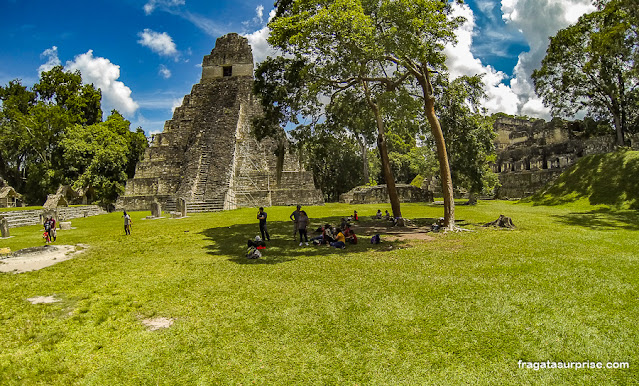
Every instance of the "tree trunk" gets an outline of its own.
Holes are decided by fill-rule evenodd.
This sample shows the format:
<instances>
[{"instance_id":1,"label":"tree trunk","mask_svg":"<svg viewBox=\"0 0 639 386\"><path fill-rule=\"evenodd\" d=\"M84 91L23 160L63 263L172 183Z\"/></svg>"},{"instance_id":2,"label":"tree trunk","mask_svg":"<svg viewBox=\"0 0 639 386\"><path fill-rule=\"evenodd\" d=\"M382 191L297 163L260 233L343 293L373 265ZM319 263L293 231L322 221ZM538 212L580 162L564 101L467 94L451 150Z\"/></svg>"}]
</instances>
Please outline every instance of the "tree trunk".
<instances>
[{"instance_id":1,"label":"tree trunk","mask_svg":"<svg viewBox=\"0 0 639 386\"><path fill-rule=\"evenodd\" d=\"M398 196L393 173L390 164L385 136L385 129L383 120L378 106L371 98L366 82L361 82L364 88L368 103L374 115L378 132L377 143L380 154L382 174L385 180L393 214L393 216L399 220L395 223L399 226L405 226L402 217L399 198Z\"/></svg>"},{"instance_id":2,"label":"tree trunk","mask_svg":"<svg viewBox=\"0 0 639 386\"><path fill-rule=\"evenodd\" d=\"M380 131L378 134L377 142L381 160L382 171L386 184L393 214L393 217L400 219L397 225L403 226L402 216L400 207L400 203L394 179L394 176L390 164L384 131Z\"/></svg>"},{"instance_id":3,"label":"tree trunk","mask_svg":"<svg viewBox=\"0 0 639 386\"><path fill-rule=\"evenodd\" d=\"M623 127L619 114L615 113L613 113L613 120L616 132L616 144L619 146L625 146Z\"/></svg>"},{"instance_id":4,"label":"tree trunk","mask_svg":"<svg viewBox=\"0 0 639 386\"><path fill-rule=\"evenodd\" d=\"M434 110L434 100L427 96L425 103L425 110L427 118L431 127L431 131L435 140L436 144L438 158L440 169L440 177L442 185L442 190L444 202L444 226L449 229L453 229L455 225L455 205L454 201L452 179L446 149L446 147L442 131Z\"/></svg>"},{"instance_id":5,"label":"tree trunk","mask_svg":"<svg viewBox=\"0 0 639 386\"><path fill-rule=\"evenodd\" d=\"M431 91L432 87L429 79L428 70L426 69L423 74L415 74L422 89L425 106L425 114L430 125L432 134L435 140L440 171L440 177L444 202L444 227L451 230L455 227L455 205L454 201L452 180L443 133L434 109L434 98Z\"/></svg>"},{"instance_id":6,"label":"tree trunk","mask_svg":"<svg viewBox=\"0 0 639 386\"><path fill-rule=\"evenodd\" d=\"M369 183L370 182L369 169L367 153L367 149L365 139L358 135L356 137L362 153L363 167L363 185L365 185Z\"/></svg>"}]
</instances>

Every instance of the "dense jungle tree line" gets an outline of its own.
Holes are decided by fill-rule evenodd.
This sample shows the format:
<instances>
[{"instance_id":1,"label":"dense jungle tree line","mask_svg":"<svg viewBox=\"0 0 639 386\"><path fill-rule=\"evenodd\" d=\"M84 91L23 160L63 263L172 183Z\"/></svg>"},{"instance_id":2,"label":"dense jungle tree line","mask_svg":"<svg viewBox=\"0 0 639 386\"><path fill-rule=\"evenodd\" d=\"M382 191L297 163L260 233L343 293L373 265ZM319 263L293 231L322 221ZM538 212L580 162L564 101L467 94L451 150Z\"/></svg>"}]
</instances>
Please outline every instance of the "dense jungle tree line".
<instances>
[{"instance_id":1,"label":"dense jungle tree line","mask_svg":"<svg viewBox=\"0 0 639 386\"><path fill-rule=\"evenodd\" d=\"M488 117L481 105L484 94L480 76L449 79L445 64L443 45L454 41L454 30L463 20L452 16L450 2L430 0L332 1L301 0L277 0L275 17L268 23L272 31L269 43L288 55L265 60L256 67L255 91L262 101L264 116L253 123L257 137L275 137L280 143L279 151L282 157L286 142L290 142L330 202L338 199L339 195L359 185L398 182L420 184L425 177L439 176L443 188L447 226L454 226L453 185L476 194L489 192L499 183L488 165L494 158L492 123L500 114ZM59 66L41 74L39 82L29 89L16 80L0 88L0 176L25 196L28 203L39 204L61 184L83 187L93 186L102 204L111 203L121 194L147 144L142 129L130 130L130 123L114 110L103 122L100 89L82 83L81 73L66 72ZM583 113L586 134L616 133L617 145L628 145L628 134L639 132L639 12L634 0L596 0L597 10L553 36L540 69L533 73L534 88L555 116L567 119ZM389 188L394 215L401 216L400 204ZM281 127L296 127L285 135Z\"/></svg>"},{"instance_id":2,"label":"dense jungle tree line","mask_svg":"<svg viewBox=\"0 0 639 386\"><path fill-rule=\"evenodd\" d=\"M99 204L106 205L115 201L118 195L123 193L126 180L134 174L136 164L148 144L142 128L130 131L130 122L115 110L102 122L101 92L92 85L83 84L80 72L65 72L61 66L57 66L48 71L42 72L40 80L29 89L16 79L0 87L0 175L23 196L28 204L43 205L47 194L54 193L60 185L72 185L75 189L93 187Z\"/></svg>"}]
</instances>

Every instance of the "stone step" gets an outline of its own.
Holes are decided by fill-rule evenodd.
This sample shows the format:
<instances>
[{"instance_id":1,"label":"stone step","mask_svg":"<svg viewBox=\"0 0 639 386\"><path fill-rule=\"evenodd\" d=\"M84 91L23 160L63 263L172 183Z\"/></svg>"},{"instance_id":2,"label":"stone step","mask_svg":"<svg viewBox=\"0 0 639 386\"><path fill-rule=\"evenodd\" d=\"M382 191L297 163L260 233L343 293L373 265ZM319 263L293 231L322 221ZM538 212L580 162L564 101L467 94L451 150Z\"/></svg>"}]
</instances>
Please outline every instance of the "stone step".
<instances>
[{"instance_id":1,"label":"stone step","mask_svg":"<svg viewBox=\"0 0 639 386\"><path fill-rule=\"evenodd\" d=\"M187 202L187 213L192 212L192 213L205 212L220 211L224 209L224 200L206 200L208 201Z\"/></svg>"},{"instance_id":2,"label":"stone step","mask_svg":"<svg viewBox=\"0 0 639 386\"><path fill-rule=\"evenodd\" d=\"M25 210L27 211L15 210L17 211L0 212L0 216L4 216L6 218L10 228L40 224L40 217L44 210ZM86 205L88 206L70 207L57 207L59 220L68 220L83 217L93 216L106 213L103 209L95 205Z\"/></svg>"}]
</instances>

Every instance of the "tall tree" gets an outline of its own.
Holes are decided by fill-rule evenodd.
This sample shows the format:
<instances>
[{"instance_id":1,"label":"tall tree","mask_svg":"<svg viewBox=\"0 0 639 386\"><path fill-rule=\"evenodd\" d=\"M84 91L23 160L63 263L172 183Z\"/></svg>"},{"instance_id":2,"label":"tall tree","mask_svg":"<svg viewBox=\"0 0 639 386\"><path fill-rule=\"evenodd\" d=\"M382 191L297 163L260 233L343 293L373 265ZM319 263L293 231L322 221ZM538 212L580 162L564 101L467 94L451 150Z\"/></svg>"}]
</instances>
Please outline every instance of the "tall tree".
<instances>
[{"instance_id":1,"label":"tall tree","mask_svg":"<svg viewBox=\"0 0 639 386\"><path fill-rule=\"evenodd\" d=\"M454 203L452 199L452 186L444 142L434 110L434 102L430 78L431 72L444 68L443 46L446 42L454 40L453 28L460 22L449 17L449 6L446 2L430 0L383 0L378 2L343 0L327 1L305 0L277 1L277 15L269 24L272 30L269 43L298 58L304 58L309 64L309 90L331 96L348 89L357 89L364 97L377 127L377 142L385 181L388 187L394 217L401 217L401 211L387 149L385 115L390 114L385 103L410 77L414 78L423 90L424 109L436 138L445 192L451 193L445 197L445 216L448 227L454 226Z\"/></svg>"},{"instance_id":2,"label":"tall tree","mask_svg":"<svg viewBox=\"0 0 639 386\"><path fill-rule=\"evenodd\" d=\"M435 80L435 85L437 97L437 107L440 112L440 119L443 132L447 139L448 151L452 173L452 179L455 186L464 188L468 190L472 198L478 194L491 192L498 183L498 178L489 166L489 162L495 159L493 119L486 116L486 112L480 105L485 96L483 88L483 83L480 76L464 76L449 82L445 76L438 76Z\"/></svg>"},{"instance_id":3,"label":"tall tree","mask_svg":"<svg viewBox=\"0 0 639 386\"><path fill-rule=\"evenodd\" d=\"M2 106L0 110L0 176L7 180L13 187L19 191L23 191L24 179L24 166L30 151L28 143L25 139L27 134L23 126L19 123L19 119L27 114L36 102L36 94L22 85L20 80L11 80L7 86L0 86L0 101L2 101Z\"/></svg>"},{"instance_id":4,"label":"tall tree","mask_svg":"<svg viewBox=\"0 0 639 386\"><path fill-rule=\"evenodd\" d=\"M54 192L60 184L74 184L78 187L94 186L100 199L105 203L111 200L122 190L123 182L134 173L135 165L147 145L146 137L139 127L135 133L129 130L130 123L114 110L106 122L102 122L101 92L92 85L84 85L79 72L65 72L60 65L49 71L42 72L40 81L29 90L16 79L0 89L0 174L17 190L25 195L27 201L36 204L42 203L48 193Z\"/></svg>"},{"instance_id":5,"label":"tall tree","mask_svg":"<svg viewBox=\"0 0 639 386\"><path fill-rule=\"evenodd\" d=\"M357 141L345 131L335 130L329 125L324 123L315 125L302 125L290 132L294 141L294 145L303 156L303 161L308 170L312 171L316 186L321 189L327 201L337 201L340 195L359 185L362 181L363 167L362 169L363 158L358 154L359 148Z\"/></svg>"},{"instance_id":6,"label":"tall tree","mask_svg":"<svg viewBox=\"0 0 639 386\"><path fill-rule=\"evenodd\" d=\"M103 205L114 202L123 191L127 179L133 176L135 165L140 158L145 149L146 139L142 130L138 128L135 133L129 130L130 122L124 118L114 109L106 121L90 125L74 125L66 130L60 144L62 152L62 162L65 166L64 178L66 184L72 184L76 189L90 186L94 188L97 197Z\"/></svg>"},{"instance_id":7,"label":"tall tree","mask_svg":"<svg viewBox=\"0 0 639 386\"><path fill-rule=\"evenodd\" d=\"M551 40L540 69L534 71L532 76L537 94L543 98L545 105L550 106L553 114L571 117L581 111L596 119L609 119L615 128L617 145L625 146L625 133L639 124L639 32L636 1L631 0L598 1L599 10L581 17L576 24L559 31Z\"/></svg>"},{"instance_id":8,"label":"tall tree","mask_svg":"<svg viewBox=\"0 0 639 386\"><path fill-rule=\"evenodd\" d=\"M101 98L101 91L97 89L91 84L82 84L82 79L80 71L76 70L75 72L65 71L62 66L55 66L51 70L42 72L40 81L33 86L33 88L40 100L49 104L54 104L66 110L72 118L73 122L89 125L102 121Z\"/></svg>"},{"instance_id":9,"label":"tall tree","mask_svg":"<svg viewBox=\"0 0 639 386\"><path fill-rule=\"evenodd\" d=\"M361 163L362 167L360 184L364 185L369 183L370 179L368 156L368 145L374 143L376 131L375 129L376 125L372 118L365 101L352 90L335 95L330 104L326 106L326 123L333 131L354 140L358 145L361 158Z\"/></svg>"}]
</instances>

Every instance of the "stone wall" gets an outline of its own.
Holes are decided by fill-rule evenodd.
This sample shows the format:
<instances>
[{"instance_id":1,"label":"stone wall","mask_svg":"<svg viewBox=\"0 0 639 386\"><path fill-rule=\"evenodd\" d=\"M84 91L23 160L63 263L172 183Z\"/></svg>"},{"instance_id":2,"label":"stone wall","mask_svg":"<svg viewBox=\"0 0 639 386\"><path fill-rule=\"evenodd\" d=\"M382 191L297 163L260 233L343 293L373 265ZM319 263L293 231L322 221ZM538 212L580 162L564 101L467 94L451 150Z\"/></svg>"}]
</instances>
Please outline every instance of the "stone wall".
<instances>
[{"instance_id":1,"label":"stone wall","mask_svg":"<svg viewBox=\"0 0 639 386\"><path fill-rule=\"evenodd\" d=\"M285 172L303 173L297 191L307 191L305 195L289 192L294 186L287 183L277 186L275 172L276 158L273 150L276 145L273 140L256 141L251 132L251 122L256 115L261 114L261 107L252 94L253 80L253 61L251 49L247 39L236 34L229 34L218 39L210 55L204 56L202 79L183 100L182 105L175 110L172 119L166 122L162 133L155 136L143 159L137 164L135 177L127 182L125 195L118 200L117 207L129 210L148 210L155 199L167 210L174 207L177 198L184 198L190 206L199 210L232 209L245 206L288 204L300 203L305 205L323 203L321 192L314 188L312 175L293 163L290 154L285 161Z\"/></svg>"},{"instance_id":2,"label":"stone wall","mask_svg":"<svg viewBox=\"0 0 639 386\"><path fill-rule=\"evenodd\" d=\"M386 185L378 185L376 186L363 186L357 187L346 193L340 195L340 203L361 204L390 203ZM404 203L413 202L433 202L433 194L430 192L412 185L404 184L396 184L397 191L400 202Z\"/></svg>"},{"instance_id":3,"label":"stone wall","mask_svg":"<svg viewBox=\"0 0 639 386\"><path fill-rule=\"evenodd\" d=\"M610 152L616 150L615 139L613 135L586 138L584 133L576 123L555 119L549 122L542 120L529 121L524 119L500 118L495 123L494 127L497 134L495 141L497 156L496 160L492 167L494 172L498 173L501 186L496 193L496 198L521 198L532 194L557 177L567 168L573 164L580 158L589 155ZM633 147L639 143L633 136L632 141Z\"/></svg>"},{"instance_id":4,"label":"stone wall","mask_svg":"<svg viewBox=\"0 0 639 386\"><path fill-rule=\"evenodd\" d=\"M19 210L0 212L0 216L4 216L8 220L9 226L11 228L23 226L41 224L41 218L44 212L51 213L60 221L67 221L75 218L88 217L108 213L100 207L96 205L88 205L84 206L60 207L50 210L45 209L41 210Z\"/></svg>"}]
</instances>

